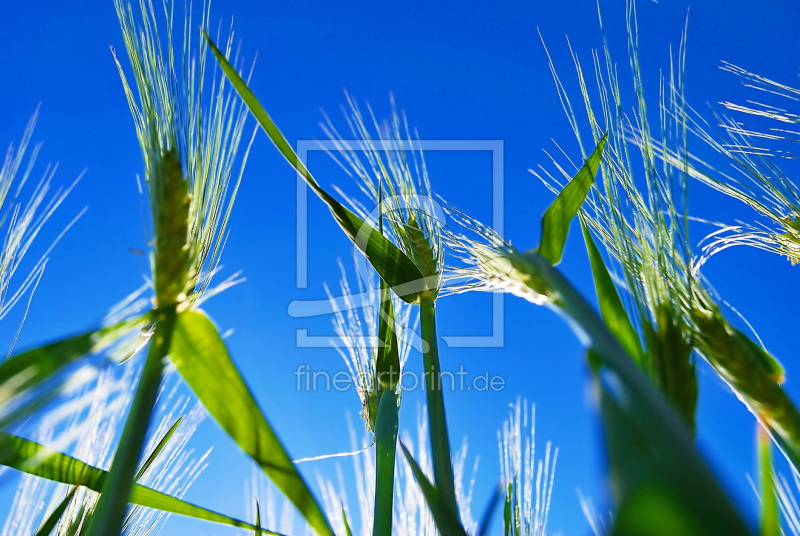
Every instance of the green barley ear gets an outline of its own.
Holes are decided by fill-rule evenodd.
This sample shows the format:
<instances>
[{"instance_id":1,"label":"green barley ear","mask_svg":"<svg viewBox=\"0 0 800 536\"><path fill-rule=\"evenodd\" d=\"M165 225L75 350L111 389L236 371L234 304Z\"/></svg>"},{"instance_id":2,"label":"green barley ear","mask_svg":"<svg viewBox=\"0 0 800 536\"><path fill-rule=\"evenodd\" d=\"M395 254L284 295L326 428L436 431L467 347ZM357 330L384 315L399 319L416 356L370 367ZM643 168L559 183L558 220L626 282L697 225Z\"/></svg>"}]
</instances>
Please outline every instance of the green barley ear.
<instances>
[{"instance_id":1,"label":"green barley ear","mask_svg":"<svg viewBox=\"0 0 800 536\"><path fill-rule=\"evenodd\" d=\"M412 260L422 276L425 289L423 293L435 300L441 288L444 258L441 235L440 209L434 200L423 153L410 131L405 115L398 112L392 96L391 100L392 112L390 119L382 122L377 120L371 108L367 104L368 116L364 114L354 99L348 95L349 110L345 114L354 140L348 140L340 134L329 118L324 126L335 151L330 154L347 174L353 176L362 193L367 196L367 203L348 200L365 222L377 219L366 207L377 206L378 226L383 234Z\"/></svg>"},{"instance_id":2,"label":"green barley ear","mask_svg":"<svg viewBox=\"0 0 800 536\"><path fill-rule=\"evenodd\" d=\"M686 122L682 99L685 46L682 40L676 67L671 64L668 79L661 79L662 93L660 124L651 127L638 59L636 18L634 2L628 2L628 33L630 61L636 100L632 119L625 115L617 69L606 46L602 54L593 53L593 62L599 99L590 94L581 62L573 55L580 90L578 94L586 111L586 125L593 143L606 131L609 140L600 175L581 214L585 239L603 317L633 358L672 403L690 430L694 431L698 389L692 345L694 326L686 320L693 305L694 287L704 285L691 271L691 252L688 241L687 174L684 166L667 164L659 159L660 147L667 147L686 153ZM550 66L558 93L582 151L585 142L568 94L551 60ZM592 233L601 241L619 273L620 294L615 290L605 261L593 242ZM546 172L548 186L558 192L558 181ZM557 164L561 176L570 176Z\"/></svg>"},{"instance_id":3,"label":"green barley ear","mask_svg":"<svg viewBox=\"0 0 800 536\"><path fill-rule=\"evenodd\" d=\"M473 289L512 289L532 302L546 305L568 319L571 326L587 349L587 359L592 371L592 386L599 403L610 461L610 482L620 514L615 520L619 534L647 534L646 527L665 527L666 517L658 522L642 525L647 520L636 516L638 505L662 514L666 511L659 506L671 506L678 527L692 527L697 534L750 534L747 525L694 447L691 435L674 410L638 368L594 310L548 260L534 253L520 253L492 231L465 217L465 227L477 234L477 238L448 236L448 242L457 240L456 246L466 255L475 255L463 274L490 267L483 275L475 275ZM513 502L508 500L506 512L507 526L513 527ZM661 505L659 499L665 494L673 500L670 505ZM495 266L505 266L510 268L504 276ZM498 262L486 263L492 253L498 258ZM512 483L512 492L518 484ZM664 531L655 534L672 534Z\"/></svg>"},{"instance_id":4,"label":"green barley ear","mask_svg":"<svg viewBox=\"0 0 800 536\"><path fill-rule=\"evenodd\" d=\"M507 491L506 500L506 509L507 515L504 521L506 534L524 536L545 536L558 453L558 449L552 449L550 442L546 443L544 459L536 460L535 421L535 405L528 405L528 400L518 401L512 406L509 417L498 434L500 454L501 477Z\"/></svg>"},{"instance_id":5,"label":"green barley ear","mask_svg":"<svg viewBox=\"0 0 800 536\"><path fill-rule=\"evenodd\" d=\"M163 153L160 160L162 179L154 182L159 190L156 194L160 200L158 213L155 217L154 232L156 243L155 251L154 274L156 298L156 306L160 307L175 304L185 299L184 293L187 287L190 248L188 242L190 198L188 181L184 179L180 156L174 149Z\"/></svg>"},{"instance_id":6,"label":"green barley ear","mask_svg":"<svg viewBox=\"0 0 800 536\"><path fill-rule=\"evenodd\" d=\"M733 116L717 116L718 125L712 125L687 105L690 112L689 130L704 144L723 156L724 167L717 168L697 159L688 170L692 176L707 185L748 205L760 218L755 221L722 227L706 241L699 264L706 262L710 257L730 247L744 245L762 249L785 257L793 264L800 262L800 188L796 179L783 170L781 160L795 158L795 145L798 141L798 116L797 103L800 89L749 71L724 61L722 68L740 78L745 87L759 92L758 100L752 99L743 105L726 101L721 103ZM678 156L674 151L665 151L665 158L674 162ZM740 116L748 118L746 124Z\"/></svg>"},{"instance_id":7,"label":"green barley ear","mask_svg":"<svg viewBox=\"0 0 800 536\"><path fill-rule=\"evenodd\" d=\"M400 378L413 343L418 317L412 314L412 308L394 297L384 302L385 290L374 275L358 280L358 286L351 289L344 269L341 265L342 277L340 284L341 296L335 297L326 288L334 315L334 330L339 340L336 346L356 384L356 389L362 405L362 412L367 430L374 431L380 397L386 392L395 392L398 396L398 404L402 395ZM391 309L392 315L386 314Z\"/></svg>"},{"instance_id":8,"label":"green barley ear","mask_svg":"<svg viewBox=\"0 0 800 536\"><path fill-rule=\"evenodd\" d=\"M18 274L23 259L51 216L56 211L80 178L66 188L60 187L53 191L52 181L58 165L47 165L29 199L23 203L23 190L34 172L36 161L41 149L41 144L30 147L32 137L38 117L38 109L29 120L18 145L10 144L0 165L0 226L4 234L0 257L0 320L36 285L44 270L48 256L59 240L68 230L80 215L66 227L33 265L28 274ZM22 281L13 289L12 279L16 281L22 277Z\"/></svg>"},{"instance_id":9,"label":"green barley ear","mask_svg":"<svg viewBox=\"0 0 800 536\"><path fill-rule=\"evenodd\" d=\"M249 152L249 147L239 156L247 112L240 100L233 98L233 91L220 71L207 68L208 45L199 32L195 34L188 10L183 30L183 56L176 56L171 13L175 6L171 3L164 4L166 27L159 27L153 5L140 0L138 18L130 4L114 0L133 74L133 87L128 82L128 76L115 53L115 59L135 124L145 164L145 177L152 217L152 267L157 306L162 307L182 302L197 306L210 287L211 279L217 270L228 221ZM208 3L203 3L201 25L206 27L210 16ZM233 44L232 35L224 49L230 55ZM228 286L230 279L220 286Z\"/></svg>"},{"instance_id":10,"label":"green barley ear","mask_svg":"<svg viewBox=\"0 0 800 536\"><path fill-rule=\"evenodd\" d=\"M794 466L798 467L800 413L781 386L783 372L775 359L734 327L720 312L719 299L698 271L703 259L693 260L688 234L688 180L694 173L688 150L688 134L693 127L683 93L682 74L686 48L681 45L676 68L670 68L670 78L661 82L660 129L650 127L637 52L638 37L633 3L628 3L629 51L637 104L633 121L620 113L625 107L620 95L616 69L606 45L604 67L595 55L601 113L595 112L577 57L575 63L590 129L594 140L606 129L611 133L602 176L581 215L622 271L620 290L628 299L629 326L637 326L645 345L639 364L684 417L685 422L692 428L691 408L696 404L697 380L691 351L705 358L765 426ZM608 300L602 257L590 251L598 294ZM567 95L551 63L556 83L579 143L581 135ZM616 333L628 348L636 348L629 327L621 322ZM633 154L638 153L643 168L634 172ZM604 117L608 124L599 125L597 118ZM643 177L644 188L640 188L638 177ZM652 132L661 132L660 141ZM632 132L628 124L638 125Z\"/></svg>"}]
</instances>

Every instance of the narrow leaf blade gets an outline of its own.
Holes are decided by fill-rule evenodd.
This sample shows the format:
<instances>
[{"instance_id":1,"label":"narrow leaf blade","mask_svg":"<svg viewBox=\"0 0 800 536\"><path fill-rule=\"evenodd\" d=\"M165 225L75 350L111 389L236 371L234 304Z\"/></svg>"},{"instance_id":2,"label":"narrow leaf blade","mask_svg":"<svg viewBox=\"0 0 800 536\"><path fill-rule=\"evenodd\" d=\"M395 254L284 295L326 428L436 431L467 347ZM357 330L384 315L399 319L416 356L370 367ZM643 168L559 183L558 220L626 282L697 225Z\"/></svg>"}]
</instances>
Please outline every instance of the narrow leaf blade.
<instances>
[{"instance_id":1,"label":"narrow leaf blade","mask_svg":"<svg viewBox=\"0 0 800 536\"><path fill-rule=\"evenodd\" d=\"M210 414L247 455L252 458L295 506L319 535L332 536L333 532L324 516L320 507L266 418L259 408L253 396L230 357L225 344L211 321L200 311L187 310L179 314L176 323L171 357L178 371Z\"/></svg>"},{"instance_id":2,"label":"narrow leaf blade","mask_svg":"<svg viewBox=\"0 0 800 536\"><path fill-rule=\"evenodd\" d=\"M589 192L593 183L601 162L608 135L605 134L592 153L578 172L559 194L547 210L542 219L542 237L537 253L555 265L560 262L567 238L571 221L575 217Z\"/></svg>"},{"instance_id":3,"label":"narrow leaf blade","mask_svg":"<svg viewBox=\"0 0 800 536\"><path fill-rule=\"evenodd\" d=\"M400 440L400 445L404 455L409 465L431 513L438 529L441 534L456 536L466 536L466 533L458 520L448 507L443 502L439 492L426 476L404 444Z\"/></svg>"},{"instance_id":4,"label":"narrow leaf blade","mask_svg":"<svg viewBox=\"0 0 800 536\"><path fill-rule=\"evenodd\" d=\"M78 488L75 485L48 517L37 531L35 536L49 536L55 528L66 510L66 509L73 498Z\"/></svg>"},{"instance_id":5,"label":"narrow leaf blade","mask_svg":"<svg viewBox=\"0 0 800 536\"><path fill-rule=\"evenodd\" d=\"M0 464L29 474L57 482L75 486L82 486L100 493L108 472L92 466L73 457L20 437L0 432ZM255 530L252 524L206 509L138 484L134 484L130 499L131 503L172 513L232 526Z\"/></svg>"},{"instance_id":6,"label":"narrow leaf blade","mask_svg":"<svg viewBox=\"0 0 800 536\"><path fill-rule=\"evenodd\" d=\"M624 307L601 254L595 243L587 226L581 218L581 225L585 242L591 265L598 300L602 317L605 324L627 352L641 368L643 352L639 338Z\"/></svg>"},{"instance_id":7,"label":"narrow leaf blade","mask_svg":"<svg viewBox=\"0 0 800 536\"><path fill-rule=\"evenodd\" d=\"M398 296L410 303L416 301L418 294L427 289L427 283L421 272L414 262L391 242L379 233L369 224L345 207L324 190L313 177L264 108L232 65L206 33L205 37L211 50L225 74L252 114L279 151L305 181L318 197L327 205L335 219L345 233L364 254L381 277L395 292Z\"/></svg>"},{"instance_id":8,"label":"narrow leaf blade","mask_svg":"<svg viewBox=\"0 0 800 536\"><path fill-rule=\"evenodd\" d=\"M142 478L155 461L160 453L167 444L178 427L184 418L181 415L165 434L144 462L136 475L135 480L138 481Z\"/></svg>"}]
</instances>

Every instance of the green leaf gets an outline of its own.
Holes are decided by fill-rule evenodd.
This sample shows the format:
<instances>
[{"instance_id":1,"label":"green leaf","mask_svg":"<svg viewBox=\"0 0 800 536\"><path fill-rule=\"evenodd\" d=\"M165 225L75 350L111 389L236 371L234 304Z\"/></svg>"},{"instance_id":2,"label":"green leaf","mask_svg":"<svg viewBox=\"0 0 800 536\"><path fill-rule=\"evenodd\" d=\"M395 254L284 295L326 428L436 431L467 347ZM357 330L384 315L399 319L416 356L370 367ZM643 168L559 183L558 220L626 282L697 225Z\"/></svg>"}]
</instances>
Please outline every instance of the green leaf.
<instances>
[{"instance_id":1,"label":"green leaf","mask_svg":"<svg viewBox=\"0 0 800 536\"><path fill-rule=\"evenodd\" d=\"M325 191L313 177L260 103L244 81L207 34L204 34L209 46L225 74L262 128L279 151L305 181L315 194L327 205L336 221L350 239L364 254L383 280L389 285L398 296L409 303L414 303L420 294L428 290L428 282L414 262L391 242ZM435 288L439 278L429 283Z\"/></svg>"},{"instance_id":2,"label":"green leaf","mask_svg":"<svg viewBox=\"0 0 800 536\"><path fill-rule=\"evenodd\" d=\"M343 506L342 507L342 515L345 532L346 536L352 536L352 532L349 524L347 518L346 513Z\"/></svg>"},{"instance_id":3,"label":"green leaf","mask_svg":"<svg viewBox=\"0 0 800 536\"><path fill-rule=\"evenodd\" d=\"M60 520L74 496L78 488L76 485L68 493L64 498L48 517L36 532L35 536L49 536Z\"/></svg>"},{"instance_id":4,"label":"green leaf","mask_svg":"<svg viewBox=\"0 0 800 536\"><path fill-rule=\"evenodd\" d=\"M225 344L211 321L200 311L187 310L178 315L170 357L179 372L209 413L247 455L252 458L301 513L312 528L320 535L332 536L333 532L324 516L320 507L264 415L260 410L255 400L229 355Z\"/></svg>"},{"instance_id":5,"label":"green leaf","mask_svg":"<svg viewBox=\"0 0 800 536\"><path fill-rule=\"evenodd\" d=\"M149 315L144 315L131 319L127 319L107 327L89 331L73 337L52 343L26 351L6 360L0 364L0 407L4 406L10 399L38 385L54 375L66 366L87 355L99 352L111 345L124 334L142 325Z\"/></svg>"},{"instance_id":6,"label":"green leaf","mask_svg":"<svg viewBox=\"0 0 800 536\"><path fill-rule=\"evenodd\" d=\"M373 536L391 536L394 488L394 475L399 412L397 396L394 391L387 390L381 396L378 406L374 437L376 448L376 459L375 500L373 522Z\"/></svg>"},{"instance_id":7,"label":"green leaf","mask_svg":"<svg viewBox=\"0 0 800 536\"><path fill-rule=\"evenodd\" d=\"M759 467L760 495L761 502L760 521L760 536L781 536L778 500L777 500L771 452L772 444L767 432L758 423L757 438L757 447Z\"/></svg>"},{"instance_id":8,"label":"green leaf","mask_svg":"<svg viewBox=\"0 0 800 536\"><path fill-rule=\"evenodd\" d=\"M466 532L448 505L444 502L438 489L430 482L403 443L400 440L400 446L431 513L437 528L440 534L451 536L466 536Z\"/></svg>"},{"instance_id":9,"label":"green leaf","mask_svg":"<svg viewBox=\"0 0 800 536\"><path fill-rule=\"evenodd\" d=\"M606 326L617 339L625 350L634 360L641 369L643 365L643 352L638 335L633 327L606 266L605 262L592 237L589 229L581 217L581 225L588 254L590 259L597 297L602 317Z\"/></svg>"},{"instance_id":10,"label":"green leaf","mask_svg":"<svg viewBox=\"0 0 800 536\"><path fill-rule=\"evenodd\" d=\"M589 192L593 183L601 162L608 136L607 132L600 141L593 152L575 176L564 188L547 210L542 219L542 237L538 250L538 254L547 259L554 265L560 262L567 238L571 221L575 217Z\"/></svg>"},{"instance_id":11,"label":"green leaf","mask_svg":"<svg viewBox=\"0 0 800 536\"><path fill-rule=\"evenodd\" d=\"M75 458L26 439L16 436L0 432L0 464L26 473L69 485L82 486L100 493L108 472L89 465ZM146 507L217 523L254 530L253 525L195 505L141 485L134 483L130 497L130 503ZM279 534L267 531L268 534Z\"/></svg>"},{"instance_id":12,"label":"green leaf","mask_svg":"<svg viewBox=\"0 0 800 536\"><path fill-rule=\"evenodd\" d=\"M178 427L184 418L181 415L165 434L145 461L139 470L135 478L136 482L140 481L147 471L155 461L160 453L167 444Z\"/></svg>"}]
</instances>

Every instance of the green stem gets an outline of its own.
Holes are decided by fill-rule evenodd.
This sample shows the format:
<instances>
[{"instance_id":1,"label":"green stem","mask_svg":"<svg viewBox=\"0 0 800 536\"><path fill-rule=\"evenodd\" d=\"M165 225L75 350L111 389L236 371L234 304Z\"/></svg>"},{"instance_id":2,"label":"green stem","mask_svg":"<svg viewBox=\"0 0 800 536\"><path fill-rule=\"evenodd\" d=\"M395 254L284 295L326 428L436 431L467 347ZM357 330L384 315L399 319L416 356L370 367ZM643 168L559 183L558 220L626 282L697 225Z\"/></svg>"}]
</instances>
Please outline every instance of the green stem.
<instances>
[{"instance_id":1,"label":"green stem","mask_svg":"<svg viewBox=\"0 0 800 536\"><path fill-rule=\"evenodd\" d=\"M392 391L386 391L381 397L378 406L375 430L376 458L375 503L374 507L373 536L391 536L394 488L394 475L399 413L396 394Z\"/></svg>"},{"instance_id":2,"label":"green stem","mask_svg":"<svg viewBox=\"0 0 800 536\"><path fill-rule=\"evenodd\" d=\"M158 312L156 326L132 405L111 468L102 488L102 493L92 518L88 532L88 536L103 536L120 534L138 465L142 452L151 417L159 391L165 359L169 353L176 317L176 307L172 306Z\"/></svg>"},{"instance_id":3,"label":"green stem","mask_svg":"<svg viewBox=\"0 0 800 536\"><path fill-rule=\"evenodd\" d=\"M433 297L422 297L420 304L421 316L420 321L422 338L427 348L423 355L430 437L431 443L434 481L444 504L457 516L458 512L451 458L451 453L446 423L436 331L435 309Z\"/></svg>"}]
</instances>

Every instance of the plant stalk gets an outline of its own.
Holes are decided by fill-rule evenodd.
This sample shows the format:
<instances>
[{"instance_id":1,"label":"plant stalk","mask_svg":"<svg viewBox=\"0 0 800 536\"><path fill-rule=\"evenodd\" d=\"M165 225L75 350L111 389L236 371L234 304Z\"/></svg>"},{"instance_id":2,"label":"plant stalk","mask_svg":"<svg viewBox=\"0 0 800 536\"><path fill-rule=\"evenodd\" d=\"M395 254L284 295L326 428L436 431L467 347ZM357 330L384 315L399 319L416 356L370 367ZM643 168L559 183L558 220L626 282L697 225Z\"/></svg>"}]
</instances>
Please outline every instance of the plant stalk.
<instances>
[{"instance_id":1,"label":"plant stalk","mask_svg":"<svg viewBox=\"0 0 800 536\"><path fill-rule=\"evenodd\" d=\"M434 481L444 504L458 517L458 512L451 458L451 453L446 423L437 340L434 298L427 296L423 296L420 302L420 317L421 333L425 346L423 356L431 447L434 477Z\"/></svg>"},{"instance_id":2,"label":"plant stalk","mask_svg":"<svg viewBox=\"0 0 800 536\"><path fill-rule=\"evenodd\" d=\"M123 432L107 478L102 486L102 493L92 518L88 532L88 536L104 536L120 534L124 520L131 491L143 449L151 417L159 391L164 365L164 360L168 356L176 319L176 306L172 305L158 312L156 326L139 382Z\"/></svg>"},{"instance_id":3,"label":"plant stalk","mask_svg":"<svg viewBox=\"0 0 800 536\"><path fill-rule=\"evenodd\" d=\"M376 458L375 501L373 523L373 536L392 536L392 517L393 507L395 462L399 415L399 411L396 394L392 391L386 391L381 397L378 407L375 430Z\"/></svg>"}]
</instances>

